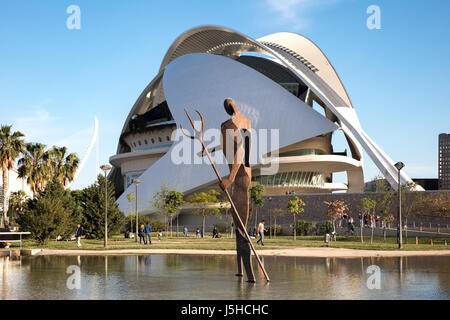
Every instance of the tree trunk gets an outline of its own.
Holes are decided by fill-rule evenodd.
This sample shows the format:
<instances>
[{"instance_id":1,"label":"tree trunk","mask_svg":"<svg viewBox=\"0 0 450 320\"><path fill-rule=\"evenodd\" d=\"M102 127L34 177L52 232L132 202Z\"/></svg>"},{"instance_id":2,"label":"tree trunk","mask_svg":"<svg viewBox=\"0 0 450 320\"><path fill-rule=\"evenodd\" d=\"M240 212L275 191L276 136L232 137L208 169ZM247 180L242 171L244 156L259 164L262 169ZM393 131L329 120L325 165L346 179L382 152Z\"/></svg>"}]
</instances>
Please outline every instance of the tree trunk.
<instances>
[{"instance_id":1,"label":"tree trunk","mask_svg":"<svg viewBox=\"0 0 450 320\"><path fill-rule=\"evenodd\" d=\"M294 237L294 241L296 241L296 231L295 224L296 220L295 217L295 213L293 216L294 225L293 223L293 232L294 236L292 237Z\"/></svg>"},{"instance_id":2,"label":"tree trunk","mask_svg":"<svg viewBox=\"0 0 450 320\"><path fill-rule=\"evenodd\" d=\"M258 214L257 216L258 212L257 214L257 206L255 209L255 230L257 227L257 222L258 224L257 220L258 222L257 218Z\"/></svg>"},{"instance_id":3,"label":"tree trunk","mask_svg":"<svg viewBox=\"0 0 450 320\"><path fill-rule=\"evenodd\" d=\"M364 218L364 214L362 214L361 218L360 229L361 243L363 243L364 242L363 235Z\"/></svg>"},{"instance_id":4,"label":"tree trunk","mask_svg":"<svg viewBox=\"0 0 450 320\"><path fill-rule=\"evenodd\" d=\"M177 214L176 227L176 237L178 237L179 222L178 219L179 214Z\"/></svg>"},{"instance_id":5,"label":"tree trunk","mask_svg":"<svg viewBox=\"0 0 450 320\"><path fill-rule=\"evenodd\" d=\"M276 224L277 216L274 217L275 222L275 226L274 237L276 240L277 226L277 222Z\"/></svg>"},{"instance_id":6,"label":"tree trunk","mask_svg":"<svg viewBox=\"0 0 450 320\"><path fill-rule=\"evenodd\" d=\"M334 218L333 223L333 238L335 242L336 240L336 228L335 224L336 220Z\"/></svg>"},{"instance_id":7,"label":"tree trunk","mask_svg":"<svg viewBox=\"0 0 450 320\"><path fill-rule=\"evenodd\" d=\"M1 226L3 227L8 224L7 210L8 210L7 204L7 200L8 180L8 171L6 167L4 165L2 169L3 187L3 215L1 221Z\"/></svg>"},{"instance_id":8,"label":"tree trunk","mask_svg":"<svg viewBox=\"0 0 450 320\"><path fill-rule=\"evenodd\" d=\"M373 238L374 228L372 223L371 230L371 245L373 242Z\"/></svg>"},{"instance_id":9,"label":"tree trunk","mask_svg":"<svg viewBox=\"0 0 450 320\"><path fill-rule=\"evenodd\" d=\"M202 238L204 237L205 231L205 220L206 218L204 214L203 215L202 230Z\"/></svg>"},{"instance_id":10,"label":"tree trunk","mask_svg":"<svg viewBox=\"0 0 450 320\"><path fill-rule=\"evenodd\" d=\"M406 217L408 217L406 214L405 223L405 228L406 226L405 233L405 244L407 244L407 235L408 229L407 224L408 218Z\"/></svg>"}]
</instances>

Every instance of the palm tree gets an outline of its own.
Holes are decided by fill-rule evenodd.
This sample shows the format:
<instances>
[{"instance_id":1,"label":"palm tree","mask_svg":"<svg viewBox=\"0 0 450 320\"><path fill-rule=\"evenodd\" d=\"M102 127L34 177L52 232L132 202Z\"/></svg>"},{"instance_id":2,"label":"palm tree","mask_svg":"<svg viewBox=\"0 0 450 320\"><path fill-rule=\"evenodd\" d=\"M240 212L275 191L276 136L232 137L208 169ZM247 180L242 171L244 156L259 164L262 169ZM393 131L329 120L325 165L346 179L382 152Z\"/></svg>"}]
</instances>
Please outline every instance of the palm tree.
<instances>
[{"instance_id":1,"label":"palm tree","mask_svg":"<svg viewBox=\"0 0 450 320\"><path fill-rule=\"evenodd\" d=\"M33 197L37 197L38 191L44 189L46 184L50 177L50 172L48 162L49 155L45 150L46 145L38 143L27 143L25 147L26 151L24 152L24 156L18 162L19 168L18 170L20 178L27 178L27 182L31 189L33 193Z\"/></svg>"},{"instance_id":2,"label":"palm tree","mask_svg":"<svg viewBox=\"0 0 450 320\"><path fill-rule=\"evenodd\" d=\"M67 149L66 147L61 147L53 146L53 148L48 151L49 155L49 163L51 174L58 179L63 186L67 186L74 178L79 162L79 158L73 153L66 155Z\"/></svg>"},{"instance_id":3,"label":"palm tree","mask_svg":"<svg viewBox=\"0 0 450 320\"><path fill-rule=\"evenodd\" d=\"M8 181L9 170L13 169L14 165L16 159L20 154L23 151L24 141L20 138L24 136L20 131L11 132L12 126L2 125L0 129L0 163L2 168L3 186L3 216L0 224L3 226L8 223L7 211L8 211L7 201Z\"/></svg>"},{"instance_id":4,"label":"palm tree","mask_svg":"<svg viewBox=\"0 0 450 320\"><path fill-rule=\"evenodd\" d=\"M9 209L8 211L10 218L16 216L16 217L24 212L24 206L27 200L27 194L22 190L18 190L20 191L11 192L10 196L9 197Z\"/></svg>"}]
</instances>

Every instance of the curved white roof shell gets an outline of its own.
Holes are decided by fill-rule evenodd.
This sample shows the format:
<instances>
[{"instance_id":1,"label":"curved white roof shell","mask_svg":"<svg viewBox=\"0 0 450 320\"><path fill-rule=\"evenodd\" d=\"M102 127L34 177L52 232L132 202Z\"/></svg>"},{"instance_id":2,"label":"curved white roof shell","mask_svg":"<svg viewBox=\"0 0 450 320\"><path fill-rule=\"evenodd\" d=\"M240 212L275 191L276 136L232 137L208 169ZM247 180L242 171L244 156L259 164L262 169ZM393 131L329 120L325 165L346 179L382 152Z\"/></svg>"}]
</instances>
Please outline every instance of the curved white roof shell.
<instances>
[{"instance_id":1,"label":"curved white roof shell","mask_svg":"<svg viewBox=\"0 0 450 320\"><path fill-rule=\"evenodd\" d=\"M280 128L280 147L338 129L335 125L323 116L315 112L276 83L249 67L230 58L235 58L244 52L257 52L268 56L288 70L310 88L313 93L335 117L346 137L351 149L353 161L348 170L349 180L362 180L362 149L365 150L393 187L397 189L397 172L392 161L362 129L354 107L337 73L324 53L310 40L298 34L285 32L272 34L255 40L243 34L227 28L216 26L201 26L189 30L178 37L169 48L163 60L158 74L142 93L133 107L124 125L124 131L132 115L141 114L163 101L167 101L176 123L190 129L183 112L184 108L197 109L204 113L207 127L218 127L227 116L223 111L222 103L225 98L232 97L246 116L250 117L253 128ZM192 165L175 168L170 157L176 143L169 152L142 174L140 188L148 195L158 190L162 181L183 192L194 189L215 179L213 172L207 165ZM121 207L127 207L126 195L131 189L125 191L118 201ZM411 182L410 178L402 170L401 183ZM224 164L220 172L227 175L227 168ZM288 125L292 121L303 130ZM139 208L147 208L149 203L141 203ZM363 187L359 185L348 190L355 190Z\"/></svg>"}]
</instances>

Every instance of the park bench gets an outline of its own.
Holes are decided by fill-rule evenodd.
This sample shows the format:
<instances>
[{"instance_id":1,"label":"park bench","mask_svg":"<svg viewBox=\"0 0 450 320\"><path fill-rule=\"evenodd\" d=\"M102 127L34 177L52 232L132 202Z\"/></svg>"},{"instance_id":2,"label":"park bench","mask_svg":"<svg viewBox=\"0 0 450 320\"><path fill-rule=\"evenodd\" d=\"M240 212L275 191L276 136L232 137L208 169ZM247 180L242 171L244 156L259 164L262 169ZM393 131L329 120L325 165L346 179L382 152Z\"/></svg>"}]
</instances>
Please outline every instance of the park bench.
<instances>
[{"instance_id":1,"label":"park bench","mask_svg":"<svg viewBox=\"0 0 450 320\"><path fill-rule=\"evenodd\" d=\"M19 242L20 244L20 248L22 248L22 235L28 235L32 233L28 232L0 232L0 242Z\"/></svg>"}]
</instances>

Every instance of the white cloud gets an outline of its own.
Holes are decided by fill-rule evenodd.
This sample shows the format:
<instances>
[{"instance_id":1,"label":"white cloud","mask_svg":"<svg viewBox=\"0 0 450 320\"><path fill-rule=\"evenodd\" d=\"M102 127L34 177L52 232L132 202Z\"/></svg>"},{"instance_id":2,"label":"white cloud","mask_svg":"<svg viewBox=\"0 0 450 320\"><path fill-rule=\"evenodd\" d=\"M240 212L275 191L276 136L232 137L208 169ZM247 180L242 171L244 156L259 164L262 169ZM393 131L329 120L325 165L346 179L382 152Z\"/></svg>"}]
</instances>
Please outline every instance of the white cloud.
<instances>
[{"instance_id":1,"label":"white cloud","mask_svg":"<svg viewBox=\"0 0 450 320\"><path fill-rule=\"evenodd\" d=\"M311 8L335 3L341 0L266 0L266 4L269 10L279 16L279 23L282 24L289 25L292 29L296 30L303 29L310 25L312 22L310 18L306 18L310 15Z\"/></svg>"},{"instance_id":2,"label":"white cloud","mask_svg":"<svg viewBox=\"0 0 450 320\"><path fill-rule=\"evenodd\" d=\"M32 111L30 115L23 117L18 118L13 121L14 129L20 131L24 134L27 141L34 142L40 141L40 139L46 136L54 130L54 125L58 119L50 115L48 111L41 107L35 107Z\"/></svg>"},{"instance_id":3,"label":"white cloud","mask_svg":"<svg viewBox=\"0 0 450 320\"><path fill-rule=\"evenodd\" d=\"M66 119L53 116L48 110L40 105L25 110L27 116L14 119L12 122L14 130L21 131L25 136L24 138L26 142L37 142L45 144L49 148L55 145L61 147L66 146L68 153L76 153L80 159L85 156L86 151L93 133L93 125L91 125L91 119L86 120L86 123L82 123L78 125L68 124ZM95 155L91 154L86 167L84 176L78 177L76 183L78 187L83 187L91 183L96 178L96 169L97 165ZM83 125L85 128L78 128Z\"/></svg>"}]
</instances>

